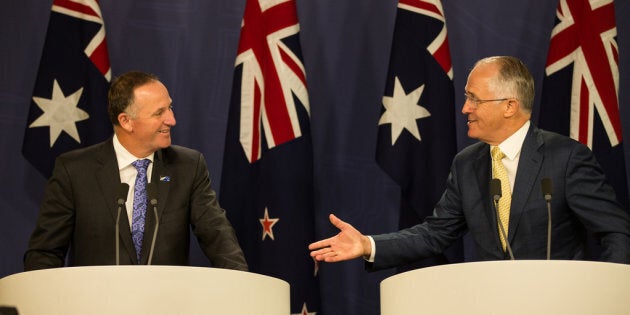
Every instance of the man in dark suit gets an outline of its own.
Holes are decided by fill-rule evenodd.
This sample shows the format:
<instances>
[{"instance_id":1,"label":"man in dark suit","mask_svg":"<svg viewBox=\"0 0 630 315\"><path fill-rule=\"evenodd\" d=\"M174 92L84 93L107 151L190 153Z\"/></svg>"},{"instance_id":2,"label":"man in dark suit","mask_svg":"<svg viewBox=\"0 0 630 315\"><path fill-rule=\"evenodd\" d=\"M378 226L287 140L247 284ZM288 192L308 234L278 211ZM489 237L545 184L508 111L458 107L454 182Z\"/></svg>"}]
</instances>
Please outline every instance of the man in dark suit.
<instances>
[{"instance_id":1,"label":"man in dark suit","mask_svg":"<svg viewBox=\"0 0 630 315\"><path fill-rule=\"evenodd\" d=\"M468 136L482 141L463 149L454 159L444 192L432 215L422 223L411 228L388 234L365 236L350 225L331 214L330 221L341 231L336 236L310 244L311 256L320 261L335 262L364 256L369 262L368 268L379 269L397 266L440 253L467 232L473 237L478 257L482 260L507 260L510 247L515 259L545 259L547 254L547 206L540 187L542 178L550 178L553 185L551 259L579 260L585 258L585 231L590 231L597 237L603 249L600 260L630 264L630 216L616 200L615 194L590 150L585 146L567 137L538 129L530 121L534 96L534 80L524 64L515 57L486 57L478 62L470 73L465 90L466 100L461 112L468 117ZM501 181L502 199L508 201L498 220L490 190L490 183L502 167L505 178ZM507 238L507 245L503 240L499 223L503 225ZM492 159L491 151L503 152Z\"/></svg>"},{"instance_id":2,"label":"man in dark suit","mask_svg":"<svg viewBox=\"0 0 630 315\"><path fill-rule=\"evenodd\" d=\"M176 123L169 94L165 86L153 75L140 72L128 72L112 81L108 97L108 113L114 127L114 136L105 142L63 154L56 161L55 168L46 188L38 220L24 257L24 270L63 267L66 260L70 266L133 264L188 265L190 241L189 232L191 227L201 247L213 267L247 270L247 265L233 229L217 200L211 185L204 157L200 152L171 144L170 130ZM146 160L142 170L136 168L136 160ZM120 189L122 183L129 185L129 190ZM151 196L152 189L146 189L150 184L157 191ZM115 234L117 221L119 220L119 233ZM157 209L157 225L153 207ZM155 243L152 236L157 227ZM120 201L122 216L118 215Z\"/></svg>"}]
</instances>

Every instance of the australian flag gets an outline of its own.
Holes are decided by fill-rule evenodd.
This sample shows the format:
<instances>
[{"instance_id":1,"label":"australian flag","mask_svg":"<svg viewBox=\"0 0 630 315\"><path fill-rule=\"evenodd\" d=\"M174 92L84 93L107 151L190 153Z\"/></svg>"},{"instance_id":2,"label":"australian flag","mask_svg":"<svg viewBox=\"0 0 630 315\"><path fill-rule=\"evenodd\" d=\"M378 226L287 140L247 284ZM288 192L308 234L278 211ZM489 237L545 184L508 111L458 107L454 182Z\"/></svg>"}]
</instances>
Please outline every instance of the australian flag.
<instances>
[{"instance_id":1,"label":"australian flag","mask_svg":"<svg viewBox=\"0 0 630 315\"><path fill-rule=\"evenodd\" d=\"M312 145L310 130L309 105L305 73L299 39L299 28L295 0L272 1L247 0L241 28L240 40L236 60L224 155L220 201L236 231L251 271L285 280L291 286L291 309L292 313L309 314L320 311L320 305L316 262L309 256L308 245L314 241L313 174Z\"/></svg>"},{"instance_id":2,"label":"australian flag","mask_svg":"<svg viewBox=\"0 0 630 315\"><path fill-rule=\"evenodd\" d=\"M431 213L444 190L452 159L457 151L455 128L453 75L444 16L440 0L399 0L387 80L382 105L382 114L379 121L378 139L376 157L377 163L401 188L400 228L407 228L420 222ZM412 267L422 267L454 261L441 256L420 262Z\"/></svg>"},{"instance_id":3,"label":"australian flag","mask_svg":"<svg viewBox=\"0 0 630 315\"><path fill-rule=\"evenodd\" d=\"M22 151L26 159L47 178L51 175L55 159L61 153L74 149L87 146L104 140L112 134L112 128L107 115L107 93L111 72L105 37L104 23L97 0L54 0L45 42L30 106Z\"/></svg>"},{"instance_id":4,"label":"australian flag","mask_svg":"<svg viewBox=\"0 0 630 315\"><path fill-rule=\"evenodd\" d=\"M618 200L628 209L628 195L618 94L619 82L617 34L613 0L595 2L584 0L560 0L556 14L556 24L552 31L551 41L545 69L540 110L539 124L541 128L567 135L583 143L591 148L615 190Z\"/></svg>"}]
</instances>

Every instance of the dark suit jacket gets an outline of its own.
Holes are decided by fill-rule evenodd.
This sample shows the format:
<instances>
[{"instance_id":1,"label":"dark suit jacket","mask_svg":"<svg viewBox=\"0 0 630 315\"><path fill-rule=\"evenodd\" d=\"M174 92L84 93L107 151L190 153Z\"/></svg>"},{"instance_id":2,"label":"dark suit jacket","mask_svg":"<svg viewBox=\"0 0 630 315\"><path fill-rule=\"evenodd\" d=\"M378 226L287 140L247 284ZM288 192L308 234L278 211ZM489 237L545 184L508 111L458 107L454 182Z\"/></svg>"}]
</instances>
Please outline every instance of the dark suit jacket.
<instances>
[{"instance_id":1,"label":"dark suit jacket","mask_svg":"<svg viewBox=\"0 0 630 315\"><path fill-rule=\"evenodd\" d=\"M547 237L547 208L541 189L541 178L550 177L553 185L552 212L552 259L584 260L585 233L587 229L599 238L603 247L602 260L614 262L630 263L630 217L616 199L615 194L590 150L585 146L567 137L538 129L532 123L522 147L512 198L508 236L515 259L546 259ZM496 214L489 190L491 175L491 160L488 144L479 142L466 148L456 155L452 164L446 188L432 215L422 223L411 228L393 233L373 236L376 246L376 256L371 268L376 269L388 268L440 253L454 241L469 231L474 241L480 260L500 260L508 258L501 247L497 229Z\"/></svg>"},{"instance_id":2,"label":"dark suit jacket","mask_svg":"<svg viewBox=\"0 0 630 315\"><path fill-rule=\"evenodd\" d=\"M55 168L46 188L38 220L24 257L25 270L59 267L63 266L68 252L68 264L72 266L99 265L115 265L115 226L117 214L117 191L121 182L112 139L105 142L61 155L56 161ZM157 204L159 223L152 264L173 265L188 265L190 243L190 227L196 236L201 248L210 260L213 267L247 270L247 266L233 229L226 217L225 212L219 205L210 183L210 179L203 155L197 151L174 145L155 153L151 182L157 186ZM127 216L124 207L120 219L120 264L147 264L155 223L153 207L148 205L144 237L140 262L136 257Z\"/></svg>"}]
</instances>

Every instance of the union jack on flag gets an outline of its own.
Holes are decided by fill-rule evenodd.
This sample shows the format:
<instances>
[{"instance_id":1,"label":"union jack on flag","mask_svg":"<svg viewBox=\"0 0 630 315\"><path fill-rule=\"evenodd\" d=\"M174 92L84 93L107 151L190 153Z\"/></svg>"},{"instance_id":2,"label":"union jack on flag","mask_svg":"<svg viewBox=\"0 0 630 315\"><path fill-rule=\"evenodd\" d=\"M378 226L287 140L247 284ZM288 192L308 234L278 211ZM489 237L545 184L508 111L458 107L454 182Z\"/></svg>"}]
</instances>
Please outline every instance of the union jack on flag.
<instances>
[{"instance_id":1,"label":"union jack on flag","mask_svg":"<svg viewBox=\"0 0 630 315\"><path fill-rule=\"evenodd\" d=\"M617 33L613 0L592 1L586 0L560 0L556 13L556 24L552 31L550 46L546 64L546 74L543 83L540 118L539 124L541 128L568 135L590 147L604 170L608 179L615 188L619 201L628 206L627 187L618 96L619 84L619 72L618 67L619 53L616 37Z\"/></svg>"},{"instance_id":2,"label":"union jack on flag","mask_svg":"<svg viewBox=\"0 0 630 315\"><path fill-rule=\"evenodd\" d=\"M103 18L97 0L55 0L52 7L52 11L70 16L90 22L96 23L100 25L97 32L85 47L84 53L104 76L109 82L111 79L111 69L109 61L107 45L105 38L105 30Z\"/></svg>"},{"instance_id":3,"label":"union jack on flag","mask_svg":"<svg viewBox=\"0 0 630 315\"><path fill-rule=\"evenodd\" d=\"M236 60L226 138L220 193L220 201L237 233L240 243L251 271L282 279L290 283L291 313L312 314L321 310L317 274L317 266L308 251L308 244L314 241L313 163L306 75L302 61L296 5L294 0L247 0L241 28L241 35Z\"/></svg>"},{"instance_id":4,"label":"union jack on flag","mask_svg":"<svg viewBox=\"0 0 630 315\"><path fill-rule=\"evenodd\" d=\"M241 28L241 35L236 62L236 66L242 65L241 89L240 142L251 164L261 158L263 133L269 149L301 136L302 130L298 118L294 95L308 112L309 106L304 67L299 57L284 39L297 34L299 30L295 1L285 0L260 0L258 4L246 6Z\"/></svg>"},{"instance_id":5,"label":"union jack on flag","mask_svg":"<svg viewBox=\"0 0 630 315\"><path fill-rule=\"evenodd\" d=\"M550 50L547 60L546 75L550 76L569 65L573 65L570 136L592 148L593 136L593 122L596 110L602 122L611 145L616 146L621 142L622 134L619 112L618 93L619 83L617 34L615 21L613 1L562 0L559 4L557 15L559 22L552 31Z\"/></svg>"},{"instance_id":6,"label":"union jack on flag","mask_svg":"<svg viewBox=\"0 0 630 315\"><path fill-rule=\"evenodd\" d=\"M97 0L54 0L52 7L48 29L31 102L22 150L25 157L32 164L47 178L51 175L54 161L58 155L70 150L90 145L104 140L112 134L112 128L107 115L107 93L111 72L107 48L104 23Z\"/></svg>"}]
</instances>

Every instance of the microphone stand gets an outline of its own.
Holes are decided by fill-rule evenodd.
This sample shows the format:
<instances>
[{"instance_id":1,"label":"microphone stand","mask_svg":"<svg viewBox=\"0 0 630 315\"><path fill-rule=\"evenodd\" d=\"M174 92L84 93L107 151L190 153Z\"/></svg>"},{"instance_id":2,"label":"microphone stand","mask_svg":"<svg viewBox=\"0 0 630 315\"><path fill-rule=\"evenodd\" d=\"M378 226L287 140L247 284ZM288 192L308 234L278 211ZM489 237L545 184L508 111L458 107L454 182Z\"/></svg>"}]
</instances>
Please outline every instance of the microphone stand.
<instances>
[{"instance_id":1,"label":"microphone stand","mask_svg":"<svg viewBox=\"0 0 630 315\"><path fill-rule=\"evenodd\" d=\"M147 265L151 265L152 261L155 244L158 231L159 227L159 221L157 207L157 199L154 198L150 200L150 202L153 207L154 214L156 222L155 223L155 228L153 234L148 261Z\"/></svg>"},{"instance_id":2,"label":"microphone stand","mask_svg":"<svg viewBox=\"0 0 630 315\"><path fill-rule=\"evenodd\" d=\"M512 250L507 237L507 234L504 228L499 215L498 206L498 202L500 198L500 195L494 195L493 199L495 199L493 203L495 207L495 210L498 223L501 233L504 239L506 244L506 248L510 257L510 260L515 260Z\"/></svg>"}]
</instances>

